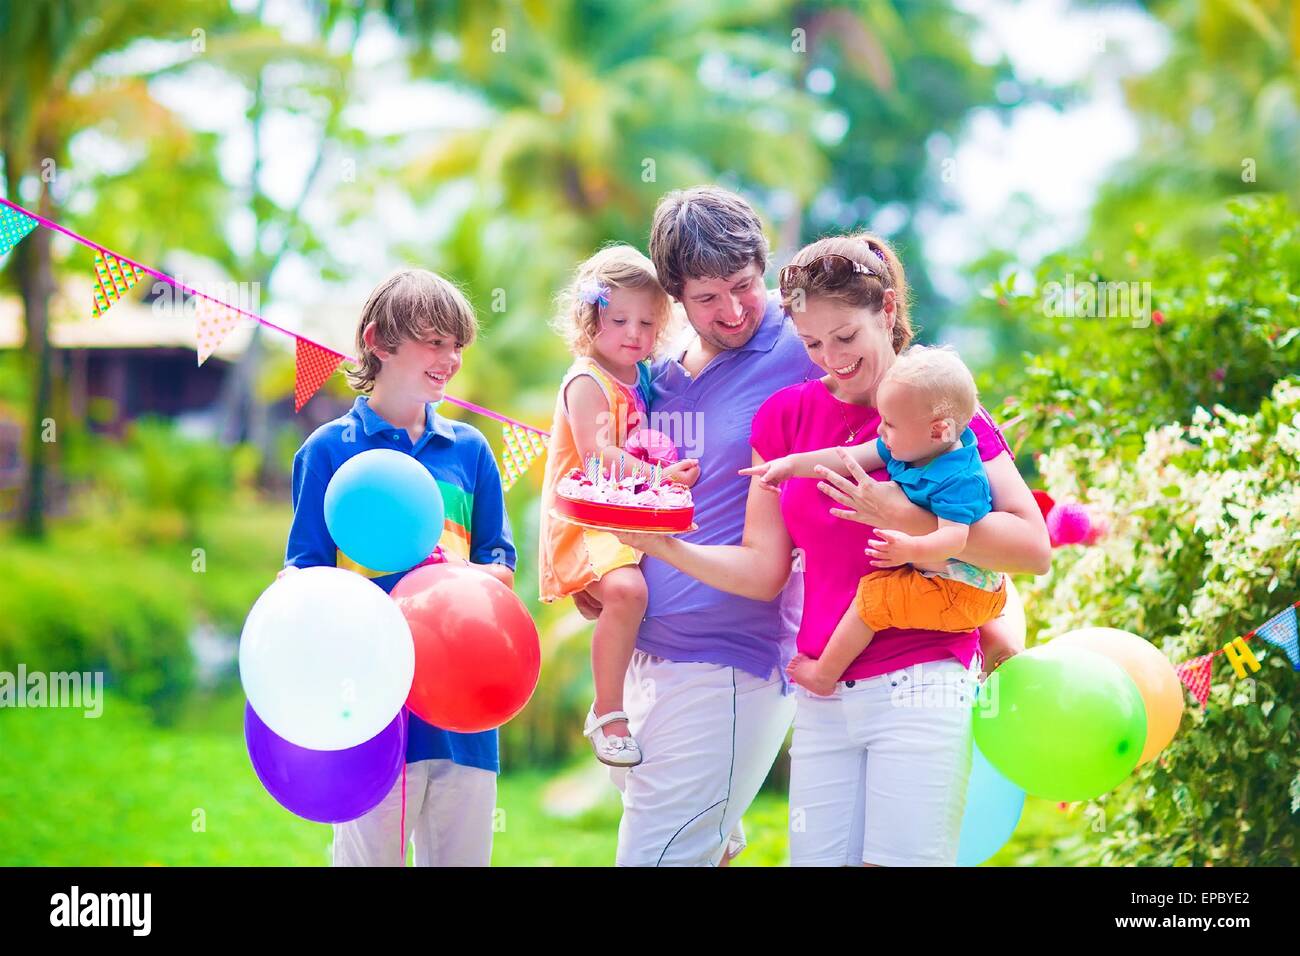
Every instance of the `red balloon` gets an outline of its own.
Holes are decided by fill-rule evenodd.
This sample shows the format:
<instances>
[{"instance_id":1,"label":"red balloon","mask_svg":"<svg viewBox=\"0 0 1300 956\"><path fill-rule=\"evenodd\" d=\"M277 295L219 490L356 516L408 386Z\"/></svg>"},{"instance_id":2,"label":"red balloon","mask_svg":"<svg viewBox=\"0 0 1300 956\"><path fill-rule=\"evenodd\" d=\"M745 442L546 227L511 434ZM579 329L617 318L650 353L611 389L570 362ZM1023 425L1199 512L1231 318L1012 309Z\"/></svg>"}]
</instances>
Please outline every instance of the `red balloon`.
<instances>
[{"instance_id":1,"label":"red balloon","mask_svg":"<svg viewBox=\"0 0 1300 956\"><path fill-rule=\"evenodd\" d=\"M458 732L478 732L499 727L520 712L534 692L540 675L541 653L537 629L521 600L503 582L480 570L448 563L419 567L403 577L391 592L411 629L415 647L415 674L407 705L419 717L437 727Z\"/></svg>"}]
</instances>

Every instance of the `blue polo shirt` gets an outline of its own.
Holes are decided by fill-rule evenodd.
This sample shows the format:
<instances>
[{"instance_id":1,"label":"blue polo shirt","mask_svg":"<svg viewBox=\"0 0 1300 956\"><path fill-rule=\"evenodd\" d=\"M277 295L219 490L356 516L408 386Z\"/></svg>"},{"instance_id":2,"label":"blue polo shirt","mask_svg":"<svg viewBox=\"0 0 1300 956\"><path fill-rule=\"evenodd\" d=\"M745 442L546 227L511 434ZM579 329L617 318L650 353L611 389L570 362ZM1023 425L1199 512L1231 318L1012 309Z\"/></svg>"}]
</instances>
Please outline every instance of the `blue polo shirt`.
<instances>
[{"instance_id":1,"label":"blue polo shirt","mask_svg":"<svg viewBox=\"0 0 1300 956\"><path fill-rule=\"evenodd\" d=\"M357 571L389 593L406 572L380 574L357 565L339 551L325 524L323 506L325 491L332 476L345 461L364 451L381 448L402 451L413 456L431 472L442 494L446 517L439 545L447 552L480 564L502 563L514 570L516 558L497 462L485 437L475 427L437 415L433 404L426 405L426 429L414 445L405 429L390 424L370 408L368 396L359 396L348 413L315 429L295 455L292 476L293 517L286 549L286 564L300 567L335 566ZM407 763L430 759L448 759L458 764L499 772L497 730L466 734L436 728L412 714L408 723Z\"/></svg>"},{"instance_id":2,"label":"blue polo shirt","mask_svg":"<svg viewBox=\"0 0 1300 956\"><path fill-rule=\"evenodd\" d=\"M877 438L877 449L890 476L901 488L912 503L931 512L940 518L969 526L985 516L991 511L991 490L980 454L977 439L972 429L968 426L960 437L961 447L939 456L924 466L919 467L893 458L882 439Z\"/></svg>"},{"instance_id":3,"label":"blue polo shirt","mask_svg":"<svg viewBox=\"0 0 1300 956\"><path fill-rule=\"evenodd\" d=\"M696 377L689 374L675 356L653 365L651 425L672 437L683 457L698 457L701 475L692 489L697 530L678 537L703 545L738 545L742 541L750 479L737 473L752 464L751 423L760 406L779 389L822 375L809 356L775 294L770 294L763 318L750 340L738 348L720 352ZM700 662L735 667L763 678L782 673L792 653L802 611L803 577L793 573L781 596L770 602L758 601L720 591L648 555L641 564L650 600L635 644L641 651L678 662Z\"/></svg>"}]
</instances>

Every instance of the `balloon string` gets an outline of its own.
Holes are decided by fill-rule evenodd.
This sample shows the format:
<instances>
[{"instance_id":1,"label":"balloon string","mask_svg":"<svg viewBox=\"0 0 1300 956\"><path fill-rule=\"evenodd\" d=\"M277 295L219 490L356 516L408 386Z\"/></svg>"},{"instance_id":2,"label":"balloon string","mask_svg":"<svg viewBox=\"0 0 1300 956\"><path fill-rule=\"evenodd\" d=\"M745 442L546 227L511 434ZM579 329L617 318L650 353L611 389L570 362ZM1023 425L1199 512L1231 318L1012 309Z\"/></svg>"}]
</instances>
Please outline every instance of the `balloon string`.
<instances>
[{"instance_id":1,"label":"balloon string","mask_svg":"<svg viewBox=\"0 0 1300 956\"><path fill-rule=\"evenodd\" d=\"M401 773L402 779L401 806L400 835L401 845L400 858L402 867L405 867L407 843L405 832L406 804L406 764L404 754Z\"/></svg>"}]
</instances>

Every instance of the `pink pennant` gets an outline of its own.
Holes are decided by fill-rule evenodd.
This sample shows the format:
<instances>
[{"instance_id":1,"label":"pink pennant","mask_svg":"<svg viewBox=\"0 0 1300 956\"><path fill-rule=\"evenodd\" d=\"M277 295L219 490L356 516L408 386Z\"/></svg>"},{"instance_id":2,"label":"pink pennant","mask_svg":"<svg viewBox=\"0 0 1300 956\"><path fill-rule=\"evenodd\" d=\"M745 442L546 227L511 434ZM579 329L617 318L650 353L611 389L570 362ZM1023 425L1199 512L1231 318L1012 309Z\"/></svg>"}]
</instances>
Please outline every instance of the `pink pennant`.
<instances>
[{"instance_id":1,"label":"pink pennant","mask_svg":"<svg viewBox=\"0 0 1300 956\"><path fill-rule=\"evenodd\" d=\"M1204 710L1207 705L1213 658L1219 652L1215 652L1184 661L1175 666L1175 670L1182 682Z\"/></svg>"},{"instance_id":2,"label":"pink pennant","mask_svg":"<svg viewBox=\"0 0 1300 956\"><path fill-rule=\"evenodd\" d=\"M203 296L196 296L194 300L195 306L195 333L198 365L202 366L221 344L230 332L239 324L241 317L239 313L221 303Z\"/></svg>"}]
</instances>

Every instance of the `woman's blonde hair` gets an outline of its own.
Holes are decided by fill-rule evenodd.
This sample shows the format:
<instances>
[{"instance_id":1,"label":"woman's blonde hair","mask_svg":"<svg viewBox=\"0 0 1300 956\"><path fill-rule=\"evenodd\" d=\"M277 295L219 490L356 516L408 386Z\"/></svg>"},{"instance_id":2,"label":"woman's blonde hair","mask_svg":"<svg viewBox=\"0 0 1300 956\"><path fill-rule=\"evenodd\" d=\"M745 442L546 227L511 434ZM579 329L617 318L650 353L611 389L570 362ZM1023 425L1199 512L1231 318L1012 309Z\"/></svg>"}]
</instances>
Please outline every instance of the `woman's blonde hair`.
<instances>
[{"instance_id":1,"label":"woman's blonde hair","mask_svg":"<svg viewBox=\"0 0 1300 956\"><path fill-rule=\"evenodd\" d=\"M978 407L978 390L972 374L952 346L934 346L914 345L899 354L882 378L881 385L890 382L908 385L920 391L932 409L932 417L950 422L954 431L954 439L967 427L975 415Z\"/></svg>"},{"instance_id":2,"label":"woman's blonde hair","mask_svg":"<svg viewBox=\"0 0 1300 956\"><path fill-rule=\"evenodd\" d=\"M886 288L895 292L895 318L891 342L895 353L900 353L912 340L914 331L910 321L909 292L902 262L888 242L871 233L863 232L850 235L825 237L800 249L789 265L805 266L826 255L839 255L867 268L868 273L852 272L826 273L816 269L801 274L797 282L781 289L783 307L788 314L813 297L828 298L842 302L851 307L877 310L882 307Z\"/></svg>"},{"instance_id":3,"label":"woman's blonde hair","mask_svg":"<svg viewBox=\"0 0 1300 956\"><path fill-rule=\"evenodd\" d=\"M654 263L634 247L624 244L615 244L602 249L578 267L569 286L557 296L557 313L551 325L566 341L572 353L577 356L589 356L594 339L599 330L601 306L595 299L599 289L647 289L653 292L658 302L658 319L655 342L656 351L667 336L673 320L672 302L658 281Z\"/></svg>"},{"instance_id":4,"label":"woman's blonde hair","mask_svg":"<svg viewBox=\"0 0 1300 956\"><path fill-rule=\"evenodd\" d=\"M348 380L356 391L370 392L383 363L364 337L366 328L375 326L375 346L386 351L395 351L404 341L422 341L435 334L454 339L462 348L474 342L478 327L474 311L460 290L449 281L428 270L412 268L396 271L373 290L363 308L356 332L357 367L347 371Z\"/></svg>"}]
</instances>

